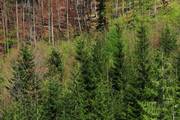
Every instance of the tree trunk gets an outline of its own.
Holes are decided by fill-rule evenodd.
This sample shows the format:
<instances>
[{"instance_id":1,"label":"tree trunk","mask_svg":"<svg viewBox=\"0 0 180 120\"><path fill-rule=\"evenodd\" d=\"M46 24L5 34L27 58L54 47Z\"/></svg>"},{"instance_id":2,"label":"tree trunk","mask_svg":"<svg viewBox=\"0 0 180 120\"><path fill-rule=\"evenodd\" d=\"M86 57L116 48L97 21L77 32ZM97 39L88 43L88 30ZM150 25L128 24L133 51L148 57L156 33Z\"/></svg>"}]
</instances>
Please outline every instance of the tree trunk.
<instances>
[{"instance_id":1,"label":"tree trunk","mask_svg":"<svg viewBox=\"0 0 180 120\"><path fill-rule=\"evenodd\" d=\"M36 37L36 21L35 8L35 1L33 0L33 7L32 5L33 9L33 37L34 45L35 47L37 42Z\"/></svg>"},{"instance_id":2,"label":"tree trunk","mask_svg":"<svg viewBox=\"0 0 180 120\"><path fill-rule=\"evenodd\" d=\"M82 19L80 17L78 8L79 0L76 0L76 9L77 17L78 21L79 31L82 32L81 23L80 19Z\"/></svg>"},{"instance_id":3,"label":"tree trunk","mask_svg":"<svg viewBox=\"0 0 180 120\"><path fill-rule=\"evenodd\" d=\"M60 19L61 15L60 17L61 13L61 7L60 2L61 1L57 0L57 4L58 6L57 10L58 14L57 12L58 16L58 23L59 31L61 31L61 17Z\"/></svg>"},{"instance_id":4,"label":"tree trunk","mask_svg":"<svg viewBox=\"0 0 180 120\"><path fill-rule=\"evenodd\" d=\"M66 17L67 21L66 19L67 29L67 38L69 42L69 0L66 0Z\"/></svg>"},{"instance_id":5,"label":"tree trunk","mask_svg":"<svg viewBox=\"0 0 180 120\"><path fill-rule=\"evenodd\" d=\"M19 18L18 9L18 1L16 0L16 34L17 38L18 48L18 50L20 46L19 33L19 21L18 16Z\"/></svg>"},{"instance_id":6,"label":"tree trunk","mask_svg":"<svg viewBox=\"0 0 180 120\"><path fill-rule=\"evenodd\" d=\"M52 41L53 47L55 45L54 38L54 27L53 18L53 14L52 1L51 2L51 29Z\"/></svg>"},{"instance_id":7,"label":"tree trunk","mask_svg":"<svg viewBox=\"0 0 180 120\"><path fill-rule=\"evenodd\" d=\"M49 39L49 43L51 43L51 0L48 0L48 27Z\"/></svg>"}]
</instances>

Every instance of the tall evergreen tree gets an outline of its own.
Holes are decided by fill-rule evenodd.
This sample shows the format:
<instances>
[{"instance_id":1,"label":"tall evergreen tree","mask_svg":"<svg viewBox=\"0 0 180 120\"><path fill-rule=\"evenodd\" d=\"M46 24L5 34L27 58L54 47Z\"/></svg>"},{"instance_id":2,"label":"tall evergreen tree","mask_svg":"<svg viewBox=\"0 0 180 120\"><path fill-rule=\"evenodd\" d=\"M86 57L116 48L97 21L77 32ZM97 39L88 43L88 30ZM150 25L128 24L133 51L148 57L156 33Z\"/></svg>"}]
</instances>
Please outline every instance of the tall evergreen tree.
<instances>
[{"instance_id":1,"label":"tall evergreen tree","mask_svg":"<svg viewBox=\"0 0 180 120\"><path fill-rule=\"evenodd\" d=\"M158 90L158 101L157 99L158 104L160 107L160 113L158 117L158 119L162 120L171 119L175 119L175 112L176 114L175 108L177 104L176 101L176 92L177 86L176 73L174 68L173 65L171 58L166 57L163 52L162 54L161 52L161 59L162 59L160 71L161 70L160 76L161 75L162 75L159 83Z\"/></svg>"},{"instance_id":2,"label":"tall evergreen tree","mask_svg":"<svg viewBox=\"0 0 180 120\"><path fill-rule=\"evenodd\" d=\"M115 52L113 56L114 60L114 65L112 69L110 71L110 78L112 82L112 89L115 94L117 93L115 92L121 91L123 88L124 81L123 80L123 73L124 69L123 71L124 67L123 69L124 57L123 49L122 38L122 32L119 27L116 27L116 30L114 34L114 38L112 39L116 39L116 44L114 48L115 50Z\"/></svg>"},{"instance_id":3,"label":"tall evergreen tree","mask_svg":"<svg viewBox=\"0 0 180 120\"><path fill-rule=\"evenodd\" d=\"M91 47L87 47L88 44L87 41L82 41L82 40L78 42L77 47L77 51L76 59L78 62L77 73L73 76L74 79L72 93L75 97L73 98L75 106L76 106L73 113L74 115L74 119L87 119L85 120L94 119L111 119L111 113L109 95L109 89L108 82L105 78L104 80L105 75L103 74L104 72L103 66L102 66L104 63L102 58L103 54L102 41L98 41L94 47L93 46L91 50ZM77 114L78 118L75 118Z\"/></svg>"},{"instance_id":4,"label":"tall evergreen tree","mask_svg":"<svg viewBox=\"0 0 180 120\"><path fill-rule=\"evenodd\" d=\"M96 43L93 47L92 53L93 59L93 64L94 78L95 79L97 88L96 89L95 106L97 117L97 119L104 119L109 120L113 119L113 115L111 102L112 98L110 97L111 91L111 87L109 81L106 76L108 76L105 74L109 74L106 71L106 67L105 50L104 48L105 44L104 37L97 39Z\"/></svg>"},{"instance_id":5,"label":"tall evergreen tree","mask_svg":"<svg viewBox=\"0 0 180 120\"><path fill-rule=\"evenodd\" d=\"M178 104L176 100L177 100L176 96L177 82L175 75L175 70L173 66L172 61L170 58L164 56L162 52L158 51L157 52L153 60L153 65L151 70L149 74L151 82L145 89L146 97L149 98L145 100L147 101L142 101L141 104L144 111L143 115L143 119L146 120L152 119L153 120L162 120L177 119L177 114L176 116L177 110L176 111L177 104Z\"/></svg>"},{"instance_id":6,"label":"tall evergreen tree","mask_svg":"<svg viewBox=\"0 0 180 120\"><path fill-rule=\"evenodd\" d=\"M128 107L127 114L126 115L127 119L131 119L140 120L142 119L142 116L143 110L139 102L146 100L145 93L144 95L144 90L146 86L149 82L149 78L148 74L149 70L148 50L149 46L149 42L148 40L146 27L143 25L141 25L141 26L139 29L137 37L138 37L138 41L136 55L137 55L136 64L137 64L136 69L136 79L132 80L134 81L129 81L129 86L127 92L129 92L129 94L127 94L125 99L130 103L128 103Z\"/></svg>"},{"instance_id":7,"label":"tall evergreen tree","mask_svg":"<svg viewBox=\"0 0 180 120\"><path fill-rule=\"evenodd\" d=\"M162 91L161 86L160 88L160 83L162 80L162 72L164 71L161 71L162 65L162 59L160 51L157 50L154 54L151 61L152 66L150 67L149 76L149 80L150 78L149 84L145 86L144 92L146 96L147 100L146 98L145 100L140 102L141 106L142 106L144 113L143 111L142 117L144 120L148 120L150 119L155 120L157 119L159 114L160 114L160 106L159 101L163 101L162 99L162 95L160 94Z\"/></svg>"},{"instance_id":8,"label":"tall evergreen tree","mask_svg":"<svg viewBox=\"0 0 180 120\"><path fill-rule=\"evenodd\" d=\"M84 114L85 119L90 119L90 118L92 119L96 117L95 114L94 104L95 100L95 96L96 92L95 94L96 87L97 87L95 82L97 82L94 79L94 75L92 63L92 57L89 49L84 46L84 50L83 48L81 52L80 50L79 53L83 53L79 55L83 55L78 57L80 58L79 60L80 66L79 70L80 68L80 86L84 91L85 92L80 91L78 91L83 93L80 93L82 100L83 104L83 108ZM78 54L78 49L77 52Z\"/></svg>"},{"instance_id":9,"label":"tall evergreen tree","mask_svg":"<svg viewBox=\"0 0 180 120\"><path fill-rule=\"evenodd\" d=\"M43 110L44 116L43 114L43 119L48 120L58 120L62 117L63 111L62 103L63 103L62 85L63 69L62 57L58 50L53 49L49 58L48 62L48 66L49 70L46 77L47 81L48 79L46 89L47 89L45 93L44 94L44 98L45 98L43 106Z\"/></svg>"},{"instance_id":10,"label":"tall evergreen tree","mask_svg":"<svg viewBox=\"0 0 180 120\"><path fill-rule=\"evenodd\" d=\"M146 86L146 85L149 81L148 72L149 74L149 57L148 59L149 51L149 41L147 35L147 28L143 25L142 25L139 30L138 33L137 37L138 37L137 51L136 55L137 53L137 82L136 86L140 91L139 90L140 94L139 98L144 100L143 91Z\"/></svg>"},{"instance_id":11,"label":"tall evergreen tree","mask_svg":"<svg viewBox=\"0 0 180 120\"><path fill-rule=\"evenodd\" d=\"M113 35L113 39L115 39L116 43L114 47L115 50L113 56L114 60L114 64L112 68L110 70L109 76L112 86L112 96L114 112L114 117L116 120L125 119L124 117L125 111L122 109L125 109L123 104L124 102L124 94L126 86L126 83L124 75L123 77L125 69L124 68L124 55L123 50L122 35L122 31L119 26L116 26L115 34L114 32Z\"/></svg>"},{"instance_id":12,"label":"tall evergreen tree","mask_svg":"<svg viewBox=\"0 0 180 120\"><path fill-rule=\"evenodd\" d=\"M74 77L75 81L74 79L73 85L72 92L75 97L73 98L74 100L75 107L74 112L74 119L94 119L96 118L94 106L95 96L95 91L96 87L97 87L93 78L94 78L92 59L92 57L90 54L90 50L87 46L86 48L87 42L86 40L79 40L77 44L76 51L76 59L78 62L78 67L75 69L78 69L78 71L76 75L74 75L79 77ZM75 117L76 115L79 117Z\"/></svg>"},{"instance_id":13,"label":"tall evergreen tree","mask_svg":"<svg viewBox=\"0 0 180 120\"><path fill-rule=\"evenodd\" d=\"M20 107L17 107L21 109L20 110L19 112L22 114L20 119L38 119L39 116L38 111L39 93L40 85L35 73L35 65L33 60L33 56L29 48L26 46L21 49L19 57L16 64L14 65L13 70L13 79L12 77L13 84L11 90L11 94L14 99Z\"/></svg>"}]
</instances>

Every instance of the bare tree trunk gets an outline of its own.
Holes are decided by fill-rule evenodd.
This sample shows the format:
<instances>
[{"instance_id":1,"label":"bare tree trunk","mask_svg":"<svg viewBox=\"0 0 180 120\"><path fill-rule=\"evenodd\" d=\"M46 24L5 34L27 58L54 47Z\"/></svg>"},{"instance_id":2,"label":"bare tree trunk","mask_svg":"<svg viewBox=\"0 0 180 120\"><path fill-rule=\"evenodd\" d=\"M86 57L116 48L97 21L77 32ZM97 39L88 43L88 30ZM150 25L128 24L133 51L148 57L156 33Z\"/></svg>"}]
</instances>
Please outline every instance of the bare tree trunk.
<instances>
[{"instance_id":1,"label":"bare tree trunk","mask_svg":"<svg viewBox=\"0 0 180 120\"><path fill-rule=\"evenodd\" d=\"M66 0L66 17L67 21L66 19L67 29L67 38L69 42L69 0Z\"/></svg>"},{"instance_id":2,"label":"bare tree trunk","mask_svg":"<svg viewBox=\"0 0 180 120\"><path fill-rule=\"evenodd\" d=\"M51 43L51 0L48 0L48 27L49 39L49 43Z\"/></svg>"},{"instance_id":3,"label":"bare tree trunk","mask_svg":"<svg viewBox=\"0 0 180 120\"><path fill-rule=\"evenodd\" d=\"M119 0L116 0L115 7L116 5L116 17L118 17L118 12L119 4ZM123 1L124 0L122 0L122 1Z\"/></svg>"},{"instance_id":4,"label":"bare tree trunk","mask_svg":"<svg viewBox=\"0 0 180 120\"><path fill-rule=\"evenodd\" d=\"M28 34L28 41L29 39L28 43L29 41L32 45L32 37L33 39L32 32L32 16L31 12L32 12L30 1L31 0L28 0L27 3L27 11L28 17L27 22L30 24L27 24L29 32L30 33L26 33Z\"/></svg>"},{"instance_id":5,"label":"bare tree trunk","mask_svg":"<svg viewBox=\"0 0 180 120\"><path fill-rule=\"evenodd\" d=\"M154 15L156 15L157 11L157 0L154 0Z\"/></svg>"},{"instance_id":6,"label":"bare tree trunk","mask_svg":"<svg viewBox=\"0 0 180 120\"><path fill-rule=\"evenodd\" d=\"M125 12L124 14L125 6L125 2L126 1L122 0L122 16L124 16Z\"/></svg>"},{"instance_id":7,"label":"bare tree trunk","mask_svg":"<svg viewBox=\"0 0 180 120\"><path fill-rule=\"evenodd\" d=\"M60 11L61 7L60 9L61 5L60 7L60 2L61 1L57 0L58 2L57 1L58 8L57 9L58 19L58 23L59 31L61 31L61 17L60 19L61 15L60 17L61 13L61 9Z\"/></svg>"},{"instance_id":8,"label":"bare tree trunk","mask_svg":"<svg viewBox=\"0 0 180 120\"><path fill-rule=\"evenodd\" d=\"M22 13L23 11L22 16L22 23L23 21L22 26L23 32L22 39L25 39L25 21L24 23L25 19L25 7L26 3L23 3L23 9Z\"/></svg>"},{"instance_id":9,"label":"bare tree trunk","mask_svg":"<svg viewBox=\"0 0 180 120\"><path fill-rule=\"evenodd\" d=\"M32 5L33 9L33 37L34 45L35 47L37 42L36 37L36 22L35 9L35 1L33 0L33 7Z\"/></svg>"},{"instance_id":10,"label":"bare tree trunk","mask_svg":"<svg viewBox=\"0 0 180 120\"><path fill-rule=\"evenodd\" d=\"M18 48L19 50L20 45L19 32L19 21L18 16L19 18L18 9L18 1L16 0L16 34L17 38Z\"/></svg>"},{"instance_id":11,"label":"bare tree trunk","mask_svg":"<svg viewBox=\"0 0 180 120\"><path fill-rule=\"evenodd\" d=\"M8 38L7 40L8 34L7 36L8 31L7 20L7 8L6 4L7 4L5 0L3 2L3 27L4 35L5 45L5 49L8 53L9 49L8 40L7 42Z\"/></svg>"},{"instance_id":12,"label":"bare tree trunk","mask_svg":"<svg viewBox=\"0 0 180 120\"><path fill-rule=\"evenodd\" d=\"M53 47L55 45L55 42L54 42L54 23L53 23L53 8L52 8L52 3L51 3L51 35L52 35L52 44L53 44ZM52 1L51 1L52 2Z\"/></svg>"},{"instance_id":13,"label":"bare tree trunk","mask_svg":"<svg viewBox=\"0 0 180 120\"><path fill-rule=\"evenodd\" d=\"M43 16L44 12L43 14L44 8L44 0L41 0L41 35L42 35L44 28L43 26L44 22L44 18ZM41 37L42 39L42 36Z\"/></svg>"},{"instance_id":14,"label":"bare tree trunk","mask_svg":"<svg viewBox=\"0 0 180 120\"><path fill-rule=\"evenodd\" d=\"M5 25L5 13L4 4L5 4L3 0L3 4L2 15L2 20L3 32L4 41L6 38L6 31L5 28L6 30Z\"/></svg>"},{"instance_id":15,"label":"bare tree trunk","mask_svg":"<svg viewBox=\"0 0 180 120\"><path fill-rule=\"evenodd\" d=\"M79 0L76 0L76 10L78 22L78 24L80 32L82 32L81 24L80 20L81 18L80 17L78 8Z\"/></svg>"}]
</instances>

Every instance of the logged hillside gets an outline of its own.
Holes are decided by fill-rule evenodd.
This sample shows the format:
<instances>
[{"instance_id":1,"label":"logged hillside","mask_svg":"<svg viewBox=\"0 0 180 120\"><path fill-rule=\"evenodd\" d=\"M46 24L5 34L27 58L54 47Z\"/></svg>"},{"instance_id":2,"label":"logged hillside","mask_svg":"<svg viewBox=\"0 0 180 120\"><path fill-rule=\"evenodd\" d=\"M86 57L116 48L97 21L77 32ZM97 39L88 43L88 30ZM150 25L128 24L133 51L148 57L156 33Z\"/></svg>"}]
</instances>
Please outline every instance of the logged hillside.
<instances>
[{"instance_id":1,"label":"logged hillside","mask_svg":"<svg viewBox=\"0 0 180 120\"><path fill-rule=\"evenodd\" d=\"M0 0L0 120L101 120L179 120L180 118L180 19L180 0L80 0Z\"/></svg>"},{"instance_id":2,"label":"logged hillside","mask_svg":"<svg viewBox=\"0 0 180 120\"><path fill-rule=\"evenodd\" d=\"M1 18L0 25L0 48L1 54L3 47L8 49L8 46L2 43L9 42L18 45L19 41L23 41L28 42L35 45L37 41L44 40L48 41L54 44L54 41L58 41L60 39L69 39L74 37L84 32L91 32L96 30L98 26L98 22L101 22L97 19L104 16L101 16L106 13L106 17L102 19L102 21L107 29L109 24L111 23L111 19L114 18L121 17L126 18L127 22L131 22L135 14L139 13L139 0L122 1L118 0L115 1L107 0L102 7L99 5L100 0L85 0L87 1L81 0L0 0L0 20ZM152 16L156 15L160 11L168 6L171 0L157 0L154 2L150 1L146 2L147 9L143 13ZM106 5L105 11L101 15L101 11L100 7L103 9L104 5Z\"/></svg>"}]
</instances>

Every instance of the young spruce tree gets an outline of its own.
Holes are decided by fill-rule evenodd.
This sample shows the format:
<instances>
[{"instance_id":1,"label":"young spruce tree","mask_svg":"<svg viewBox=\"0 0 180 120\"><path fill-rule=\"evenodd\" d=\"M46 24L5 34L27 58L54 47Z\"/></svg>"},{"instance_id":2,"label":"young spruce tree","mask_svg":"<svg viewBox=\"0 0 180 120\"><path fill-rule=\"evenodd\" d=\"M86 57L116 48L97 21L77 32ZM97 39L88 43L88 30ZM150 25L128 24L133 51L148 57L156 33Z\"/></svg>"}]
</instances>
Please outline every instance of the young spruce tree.
<instances>
[{"instance_id":1,"label":"young spruce tree","mask_svg":"<svg viewBox=\"0 0 180 120\"><path fill-rule=\"evenodd\" d=\"M96 43L93 47L92 53L93 59L93 64L94 78L96 82L97 89L96 89L95 106L97 117L97 119L102 119L111 120L113 119L113 115L111 101L112 99L110 95L111 93L111 87L109 81L106 76L107 76L106 69L106 63L104 46L105 44L104 37L97 39Z\"/></svg>"},{"instance_id":2,"label":"young spruce tree","mask_svg":"<svg viewBox=\"0 0 180 120\"><path fill-rule=\"evenodd\" d=\"M118 26L116 26L116 29L113 34L113 39L114 39L116 44L115 44L114 48L115 50L113 54L114 64L112 68L110 70L109 76L112 86L112 91L111 89L113 105L114 119L118 120L122 119L123 120L125 116L124 95L125 96L126 81L124 75L125 74L124 71L125 71L124 67L124 59L123 46L124 48L122 41L122 31L120 27Z\"/></svg>"},{"instance_id":3,"label":"young spruce tree","mask_svg":"<svg viewBox=\"0 0 180 120\"><path fill-rule=\"evenodd\" d=\"M177 84L175 69L174 69L172 61L170 58L164 56L164 53L158 50L157 50L153 59L153 61L149 76L150 76L151 84L148 85L145 89L146 96L148 99L148 100L141 102L142 107L144 112L143 113L143 119L146 120L150 120L148 119L155 120L162 120L177 119L177 110L176 108L178 103L177 102L176 94Z\"/></svg>"},{"instance_id":4,"label":"young spruce tree","mask_svg":"<svg viewBox=\"0 0 180 120\"><path fill-rule=\"evenodd\" d=\"M149 42L148 40L146 27L143 25L141 25L138 31L138 36L137 34L138 39L136 55L137 55L137 59L136 60L137 64L136 75L136 79L133 79L135 80L129 82L131 87L129 87L128 92L131 94L127 94L126 99L128 102L128 110L126 115L127 119L131 119L140 120L142 119L142 116L143 110L140 104L140 102L144 101L147 99L145 93L144 95L146 85L149 83L149 63L148 56Z\"/></svg>"},{"instance_id":5,"label":"young spruce tree","mask_svg":"<svg viewBox=\"0 0 180 120\"><path fill-rule=\"evenodd\" d=\"M74 76L73 84L72 93L74 97L73 98L75 108L73 111L73 115L74 119L96 119L95 106L95 96L96 84L94 80L94 77L92 57L90 54L90 48L86 46L89 45L86 40L80 40L77 42L76 51L76 60L78 61L78 65L76 69L77 70L78 70Z\"/></svg>"},{"instance_id":6,"label":"young spruce tree","mask_svg":"<svg viewBox=\"0 0 180 120\"><path fill-rule=\"evenodd\" d=\"M35 72L35 66L33 58L32 51L26 46L21 49L19 57L13 68L13 75L12 82L13 84L11 90L11 94L17 104L17 109L19 110L18 114L21 114L19 119L23 119L21 120L28 119L38 119L39 115L38 111L39 109L38 105L39 101L39 95L40 83L37 78ZM14 114L16 115L11 117L14 117L19 115ZM16 109L15 111L17 111Z\"/></svg>"},{"instance_id":7,"label":"young spruce tree","mask_svg":"<svg viewBox=\"0 0 180 120\"><path fill-rule=\"evenodd\" d=\"M49 68L46 78L47 76L47 89L44 98L45 98L43 106L44 109L43 110L44 116L43 114L43 119L48 120L57 120L61 119L63 113L63 109L62 104L63 103L62 88L63 70L62 56L61 55L56 49L53 49L48 60L48 68Z\"/></svg>"},{"instance_id":8,"label":"young spruce tree","mask_svg":"<svg viewBox=\"0 0 180 120\"><path fill-rule=\"evenodd\" d=\"M74 118L75 119L83 119L87 120L92 119L104 119L111 120L111 109L109 104L110 102L109 98L110 99L109 95L110 95L108 83L107 79L103 79L105 78L103 66L104 62L103 57L102 59L103 55L102 41L98 41L94 47L87 47L88 45L91 46L91 44L89 44L85 41L80 40L77 45L76 54L77 52L76 59L78 62L78 70L74 76L74 80L72 92L75 97L73 98L75 105L74 114L73 112Z\"/></svg>"},{"instance_id":9,"label":"young spruce tree","mask_svg":"<svg viewBox=\"0 0 180 120\"><path fill-rule=\"evenodd\" d=\"M176 109L175 109L177 105L176 100L177 99L176 96L177 82L175 69L173 65L172 60L171 58L165 56L163 52L161 52L161 60L162 60L160 68L160 74L161 79L159 83L158 90L158 104L160 107L160 114L158 115L158 119L163 120L176 119Z\"/></svg>"}]
</instances>

